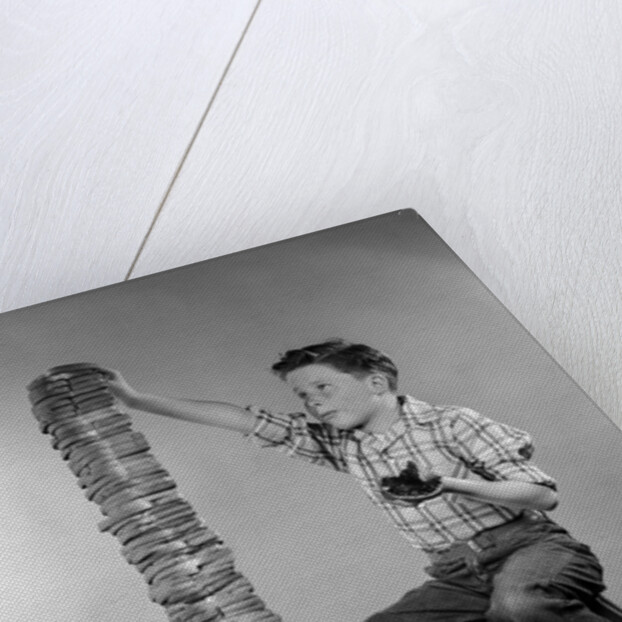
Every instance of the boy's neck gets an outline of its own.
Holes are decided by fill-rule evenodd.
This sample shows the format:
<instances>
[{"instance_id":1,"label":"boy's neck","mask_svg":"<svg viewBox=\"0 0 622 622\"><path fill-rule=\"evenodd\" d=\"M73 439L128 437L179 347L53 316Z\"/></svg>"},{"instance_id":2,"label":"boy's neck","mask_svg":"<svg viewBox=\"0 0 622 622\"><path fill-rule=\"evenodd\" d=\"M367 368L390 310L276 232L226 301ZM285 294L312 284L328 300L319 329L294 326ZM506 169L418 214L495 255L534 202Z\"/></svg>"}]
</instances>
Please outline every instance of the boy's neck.
<instances>
[{"instance_id":1,"label":"boy's neck","mask_svg":"<svg viewBox=\"0 0 622 622\"><path fill-rule=\"evenodd\" d=\"M387 431L395 423L401 418L401 404L396 394L392 393L387 393L381 396L381 401L374 417L364 426L363 431L370 433L381 434Z\"/></svg>"}]
</instances>

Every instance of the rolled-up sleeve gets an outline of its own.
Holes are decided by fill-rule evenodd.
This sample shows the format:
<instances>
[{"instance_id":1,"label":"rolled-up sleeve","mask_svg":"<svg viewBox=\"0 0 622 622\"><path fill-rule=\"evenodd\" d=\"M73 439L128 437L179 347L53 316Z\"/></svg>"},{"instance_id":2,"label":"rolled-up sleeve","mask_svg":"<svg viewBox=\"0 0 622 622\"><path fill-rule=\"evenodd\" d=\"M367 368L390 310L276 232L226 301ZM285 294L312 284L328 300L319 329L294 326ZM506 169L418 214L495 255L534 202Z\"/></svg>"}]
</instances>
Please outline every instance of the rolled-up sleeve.
<instances>
[{"instance_id":1,"label":"rolled-up sleeve","mask_svg":"<svg viewBox=\"0 0 622 622\"><path fill-rule=\"evenodd\" d=\"M511 480L543 485L556 490L556 481L545 473L530 461L534 451L532 440L529 434L521 430L489 419L472 410L463 408L454 412L451 421L452 449L471 471L490 481Z\"/></svg>"},{"instance_id":2,"label":"rolled-up sleeve","mask_svg":"<svg viewBox=\"0 0 622 622\"><path fill-rule=\"evenodd\" d=\"M272 447L283 451L289 456L304 459L311 463L332 468L339 471L347 472L347 464L342 451L343 439L340 431L329 426L309 421L304 413L279 414L254 406L249 406L245 409L255 416L256 424L254 428L247 436L254 444L260 447Z\"/></svg>"}]
</instances>

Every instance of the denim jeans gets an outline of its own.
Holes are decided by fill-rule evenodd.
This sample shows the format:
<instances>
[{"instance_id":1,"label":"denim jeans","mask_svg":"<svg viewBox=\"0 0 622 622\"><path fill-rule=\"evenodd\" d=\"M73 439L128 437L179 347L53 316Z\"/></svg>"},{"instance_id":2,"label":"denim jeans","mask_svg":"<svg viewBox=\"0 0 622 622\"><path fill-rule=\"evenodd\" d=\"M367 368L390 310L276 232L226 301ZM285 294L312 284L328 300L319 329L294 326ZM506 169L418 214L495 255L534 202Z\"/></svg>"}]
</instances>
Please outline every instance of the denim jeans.
<instances>
[{"instance_id":1,"label":"denim jeans","mask_svg":"<svg viewBox=\"0 0 622 622\"><path fill-rule=\"evenodd\" d=\"M433 564L425 570L433 579L405 594L401 600L389 608L370 617L366 622L554 622L560 620L578 622L597 622L607 620L622 620L622 617L603 617L591 610L598 594L604 590L601 566L589 547L575 540L561 527L548 519L525 517L506 525L484 532L475 538L476 546L471 548L463 543L453 547L445 554L434 556Z\"/></svg>"}]
</instances>

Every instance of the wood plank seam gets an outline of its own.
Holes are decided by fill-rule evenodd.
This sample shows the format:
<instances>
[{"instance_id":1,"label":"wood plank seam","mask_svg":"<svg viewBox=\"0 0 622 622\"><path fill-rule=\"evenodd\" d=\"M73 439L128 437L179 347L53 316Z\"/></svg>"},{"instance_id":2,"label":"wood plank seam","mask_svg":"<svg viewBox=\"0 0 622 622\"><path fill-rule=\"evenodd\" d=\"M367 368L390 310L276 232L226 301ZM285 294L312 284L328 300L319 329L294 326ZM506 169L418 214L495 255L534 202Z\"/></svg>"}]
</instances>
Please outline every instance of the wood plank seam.
<instances>
[{"instance_id":1,"label":"wood plank seam","mask_svg":"<svg viewBox=\"0 0 622 622\"><path fill-rule=\"evenodd\" d=\"M158 218L163 209L192 148L210 111L224 81L232 65L261 4L262 0L257 0L257 2L224 70L219 81L193 134L184 152L160 203L149 227L141 243L126 275L124 281L129 280L142 253L149 237L154 228Z\"/></svg>"}]
</instances>

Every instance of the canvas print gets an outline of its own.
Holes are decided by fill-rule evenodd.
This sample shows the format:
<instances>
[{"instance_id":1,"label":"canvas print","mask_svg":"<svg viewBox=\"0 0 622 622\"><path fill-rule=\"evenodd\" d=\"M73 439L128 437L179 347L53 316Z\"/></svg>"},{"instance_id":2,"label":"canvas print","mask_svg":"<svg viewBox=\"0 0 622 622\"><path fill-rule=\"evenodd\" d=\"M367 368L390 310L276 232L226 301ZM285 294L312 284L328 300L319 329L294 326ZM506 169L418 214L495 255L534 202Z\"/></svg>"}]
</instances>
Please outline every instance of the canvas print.
<instances>
[{"instance_id":1,"label":"canvas print","mask_svg":"<svg viewBox=\"0 0 622 622\"><path fill-rule=\"evenodd\" d=\"M346 622L622 620L622 544L620 539L622 434L483 285L414 210L401 211L0 315L2 482L0 586L0 619L17 621Z\"/></svg>"}]
</instances>

